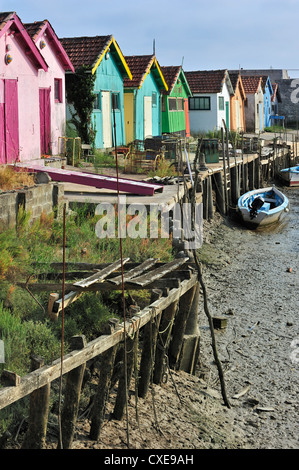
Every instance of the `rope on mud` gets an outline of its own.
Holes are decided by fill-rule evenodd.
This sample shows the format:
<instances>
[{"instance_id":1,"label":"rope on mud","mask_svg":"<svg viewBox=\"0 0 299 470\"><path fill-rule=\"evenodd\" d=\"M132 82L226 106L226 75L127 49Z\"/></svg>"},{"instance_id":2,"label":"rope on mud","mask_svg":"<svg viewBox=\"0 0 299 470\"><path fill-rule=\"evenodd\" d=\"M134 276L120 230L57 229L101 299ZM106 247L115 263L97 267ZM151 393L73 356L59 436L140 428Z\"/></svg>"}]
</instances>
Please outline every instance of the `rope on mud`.
<instances>
[{"instance_id":1,"label":"rope on mud","mask_svg":"<svg viewBox=\"0 0 299 470\"><path fill-rule=\"evenodd\" d=\"M204 300L204 310L208 319L212 340L212 346L214 357L215 362L217 367L221 388L222 395L225 405L229 408L231 408L226 392L226 388L225 384L224 375L221 362L218 355L213 323L211 315L209 311L207 300L207 294L205 285L203 281L202 274L201 265L198 261L197 255L194 249L194 257L197 268L198 274L198 279L202 288Z\"/></svg>"},{"instance_id":2,"label":"rope on mud","mask_svg":"<svg viewBox=\"0 0 299 470\"><path fill-rule=\"evenodd\" d=\"M206 315L208 319L211 335L212 341L212 348L215 362L218 370L219 380L220 380L222 396L225 404L228 408L231 408L226 392L226 388L225 384L224 375L221 362L218 355L217 346L215 336L213 323L211 315L208 307L207 294L206 287L204 283L202 273L201 264L198 259L196 249L193 249L192 251L197 269L199 283L200 283L203 292L204 304L204 310ZM199 152L197 148L196 156L194 160L195 178L194 185L195 189L197 184L198 172L196 166L197 160L199 156ZM192 195L190 203L194 206L196 201L195 190ZM194 215L194 209L190 212ZM199 142L198 149L202 143ZM193 225L195 225L194 220L193 221Z\"/></svg>"}]
</instances>

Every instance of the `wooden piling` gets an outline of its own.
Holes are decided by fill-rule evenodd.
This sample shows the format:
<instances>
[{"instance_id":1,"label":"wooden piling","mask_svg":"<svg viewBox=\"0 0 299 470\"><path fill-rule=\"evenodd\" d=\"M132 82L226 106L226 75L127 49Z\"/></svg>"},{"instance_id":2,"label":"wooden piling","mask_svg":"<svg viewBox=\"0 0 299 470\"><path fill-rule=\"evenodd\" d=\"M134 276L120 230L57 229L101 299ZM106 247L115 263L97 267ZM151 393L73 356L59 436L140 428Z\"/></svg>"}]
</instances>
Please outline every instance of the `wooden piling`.
<instances>
[{"instance_id":1,"label":"wooden piling","mask_svg":"<svg viewBox=\"0 0 299 470\"><path fill-rule=\"evenodd\" d=\"M173 329L173 334L171 342L169 348L169 363L172 368L176 368L177 366L180 353L183 342L183 339L189 314L192 306L192 304L196 289L196 285L190 289L181 297L180 301L179 308L175 321Z\"/></svg>"},{"instance_id":2,"label":"wooden piling","mask_svg":"<svg viewBox=\"0 0 299 470\"><path fill-rule=\"evenodd\" d=\"M164 368L172 331L173 323L176 313L179 301L175 301L163 311L160 323L160 331L157 339L157 343L155 357L155 363L153 377L153 382L156 384L160 384L163 378Z\"/></svg>"},{"instance_id":3,"label":"wooden piling","mask_svg":"<svg viewBox=\"0 0 299 470\"><path fill-rule=\"evenodd\" d=\"M153 371L154 363L155 358L154 358L156 347L158 334L162 312L154 318L149 321L145 326L143 330L143 347L141 359L140 363L140 367L138 389L138 396L144 398L148 391ZM162 291L157 289L152 291L151 304L162 296Z\"/></svg>"},{"instance_id":4,"label":"wooden piling","mask_svg":"<svg viewBox=\"0 0 299 470\"><path fill-rule=\"evenodd\" d=\"M248 184L249 190L253 190L255 186L254 185L254 160L248 162Z\"/></svg>"},{"instance_id":5,"label":"wooden piling","mask_svg":"<svg viewBox=\"0 0 299 470\"><path fill-rule=\"evenodd\" d=\"M78 412L82 383L86 365L85 363L80 366L70 371L67 375L64 397L64 404L61 416L61 442L58 443L58 448L66 449L70 449L72 445ZM82 335L72 337L70 343L72 350L76 350L83 349L86 345L86 338Z\"/></svg>"},{"instance_id":6,"label":"wooden piling","mask_svg":"<svg viewBox=\"0 0 299 470\"><path fill-rule=\"evenodd\" d=\"M128 350L123 349L123 354L127 354L127 360L123 362L123 366L120 377L118 385L118 389L114 409L113 414L113 418L117 420L121 420L123 416L125 406L129 390L134 364L134 359L136 355L136 350L138 347L138 330L131 339L129 336L126 341L126 349ZM126 371L125 368L125 363L126 365ZM127 391L126 388L126 383L127 385Z\"/></svg>"},{"instance_id":7,"label":"wooden piling","mask_svg":"<svg viewBox=\"0 0 299 470\"><path fill-rule=\"evenodd\" d=\"M98 440L103 422L104 422L105 413L107 401L109 396L111 380L113 372L115 357L118 347L119 346L114 346L102 354L100 378L96 393L94 397L91 412L91 418L90 439L94 440Z\"/></svg>"},{"instance_id":8,"label":"wooden piling","mask_svg":"<svg viewBox=\"0 0 299 470\"><path fill-rule=\"evenodd\" d=\"M48 418L50 391L50 383L47 384L31 393L30 398L30 404L29 427L27 431L22 445L22 449L45 449ZM31 361L31 372L44 366L44 360L42 357L32 356Z\"/></svg>"},{"instance_id":9,"label":"wooden piling","mask_svg":"<svg viewBox=\"0 0 299 470\"><path fill-rule=\"evenodd\" d=\"M220 172L213 174L215 183L216 201L216 208L220 213L222 215L226 215L225 197L224 188L223 177L221 172Z\"/></svg>"},{"instance_id":10,"label":"wooden piling","mask_svg":"<svg viewBox=\"0 0 299 470\"><path fill-rule=\"evenodd\" d=\"M240 196L239 179L238 168L236 165L231 168L231 193L232 203L236 205Z\"/></svg>"},{"instance_id":11,"label":"wooden piling","mask_svg":"<svg viewBox=\"0 0 299 470\"><path fill-rule=\"evenodd\" d=\"M214 219L213 218L214 215L213 210L213 198L212 187L212 183L211 176L208 176L207 179L207 212L208 220Z\"/></svg>"}]
</instances>

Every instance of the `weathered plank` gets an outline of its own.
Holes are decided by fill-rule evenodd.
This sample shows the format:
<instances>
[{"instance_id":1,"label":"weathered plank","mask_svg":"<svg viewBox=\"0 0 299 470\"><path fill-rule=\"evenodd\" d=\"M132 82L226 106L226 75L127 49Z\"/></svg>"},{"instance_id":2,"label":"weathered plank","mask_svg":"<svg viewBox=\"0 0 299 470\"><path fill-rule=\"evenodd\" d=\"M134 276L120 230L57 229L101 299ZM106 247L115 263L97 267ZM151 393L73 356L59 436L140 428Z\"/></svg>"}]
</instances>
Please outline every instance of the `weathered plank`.
<instances>
[{"instance_id":1,"label":"weathered plank","mask_svg":"<svg viewBox=\"0 0 299 470\"><path fill-rule=\"evenodd\" d=\"M89 277L73 284L76 286L83 287L87 287L92 284L96 282L99 282L106 278L108 275L120 268L122 263L120 259L110 265ZM129 261L130 258L127 258L123 260L123 264L124 264Z\"/></svg>"},{"instance_id":2,"label":"weathered plank","mask_svg":"<svg viewBox=\"0 0 299 470\"><path fill-rule=\"evenodd\" d=\"M108 282L97 282L89 286L82 288L81 286L77 286L73 284L65 284L65 290L71 294L75 292L78 293L104 291L110 291L121 290L121 286L117 285L116 286ZM171 288L178 287L180 280L179 274L177 278L169 278L159 279L155 280L149 284L143 285L136 284L134 286L128 282L124 284L124 288L131 290L147 289L162 288L162 289L167 287ZM61 290L61 284L57 283L34 283L30 284L24 283L17 283L18 286L24 288L28 287L29 290L33 292L53 292ZM54 303L54 305L61 300L61 298ZM184 275L183 278L188 277Z\"/></svg>"},{"instance_id":3,"label":"weathered plank","mask_svg":"<svg viewBox=\"0 0 299 470\"><path fill-rule=\"evenodd\" d=\"M113 272L121 267L121 260L118 260L92 275L87 278L72 284L76 287L84 288L89 286L97 282L100 282L108 276ZM75 291L69 293L63 298L56 301L53 307L53 311L57 317L61 309L62 311L62 306L66 307L76 300L82 294ZM123 264L129 261L129 257L123 260Z\"/></svg>"},{"instance_id":4,"label":"weathered plank","mask_svg":"<svg viewBox=\"0 0 299 470\"><path fill-rule=\"evenodd\" d=\"M151 267L158 262L158 259L150 258L136 267L125 273L123 277L125 282L139 275L150 268ZM108 282L110 282L116 285L120 285L122 282L122 275L120 275L114 278L108 279Z\"/></svg>"},{"instance_id":5,"label":"weathered plank","mask_svg":"<svg viewBox=\"0 0 299 470\"><path fill-rule=\"evenodd\" d=\"M189 259L188 257L184 258L180 258L165 264L164 265L137 278L131 279L128 282L128 284L143 286L143 287L162 277L167 274L171 271L173 271L179 267L180 266L186 263Z\"/></svg>"},{"instance_id":6,"label":"weathered plank","mask_svg":"<svg viewBox=\"0 0 299 470\"><path fill-rule=\"evenodd\" d=\"M6 387L0 390L0 410L9 405L33 392L35 390L60 377L61 371L61 359L59 358L49 366L45 366L21 378L21 382L18 387ZM62 375L81 365L91 359L101 354L120 342L124 340L124 326L123 324L110 335L104 335L88 343L84 349L73 351L64 357L62 368ZM181 283L179 288L175 288L170 291L168 296L158 300L144 309L137 315L128 321L125 326L125 330L129 335L133 335L137 328L142 328L146 323L152 319L153 311L156 316L163 310L181 297L181 296L195 285L198 279L195 273L190 280L186 280Z\"/></svg>"}]
</instances>

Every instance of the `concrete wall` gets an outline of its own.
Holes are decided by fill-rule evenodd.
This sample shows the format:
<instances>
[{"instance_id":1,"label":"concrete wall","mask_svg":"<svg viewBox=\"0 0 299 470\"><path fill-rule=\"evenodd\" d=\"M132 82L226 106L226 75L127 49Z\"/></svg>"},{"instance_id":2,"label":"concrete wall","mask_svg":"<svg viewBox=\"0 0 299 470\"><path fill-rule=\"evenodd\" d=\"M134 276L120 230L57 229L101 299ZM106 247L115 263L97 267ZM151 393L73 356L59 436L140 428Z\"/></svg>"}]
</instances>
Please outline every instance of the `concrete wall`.
<instances>
[{"instance_id":1,"label":"concrete wall","mask_svg":"<svg viewBox=\"0 0 299 470\"><path fill-rule=\"evenodd\" d=\"M54 209L62 205L64 198L64 188L63 184L49 182L48 184L39 184L30 188L21 190L10 191L0 194L0 231L9 228L15 228L19 205L23 206L26 212L30 212L31 216L30 221L33 222L39 218L43 212L46 214L50 214Z\"/></svg>"}]
</instances>

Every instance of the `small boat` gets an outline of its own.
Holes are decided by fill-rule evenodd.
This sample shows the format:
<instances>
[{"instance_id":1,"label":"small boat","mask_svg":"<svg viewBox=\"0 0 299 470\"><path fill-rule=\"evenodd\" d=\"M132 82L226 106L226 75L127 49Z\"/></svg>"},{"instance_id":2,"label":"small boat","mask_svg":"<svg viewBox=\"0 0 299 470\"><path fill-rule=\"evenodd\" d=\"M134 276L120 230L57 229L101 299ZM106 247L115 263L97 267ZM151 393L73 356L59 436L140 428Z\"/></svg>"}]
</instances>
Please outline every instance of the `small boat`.
<instances>
[{"instance_id":1,"label":"small boat","mask_svg":"<svg viewBox=\"0 0 299 470\"><path fill-rule=\"evenodd\" d=\"M250 191L241 196L238 201L238 210L241 215L243 222L247 225L258 227L276 223L282 219L285 213L289 211L289 200L285 195L274 186L270 187Z\"/></svg>"},{"instance_id":2,"label":"small boat","mask_svg":"<svg viewBox=\"0 0 299 470\"><path fill-rule=\"evenodd\" d=\"M299 186L299 165L280 170L280 176L282 180L290 186Z\"/></svg>"}]
</instances>

